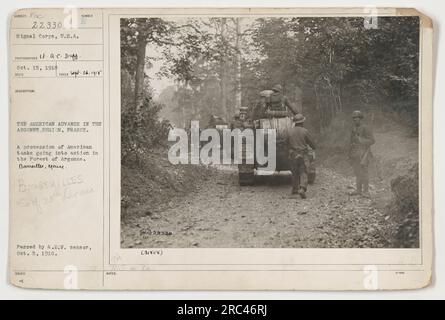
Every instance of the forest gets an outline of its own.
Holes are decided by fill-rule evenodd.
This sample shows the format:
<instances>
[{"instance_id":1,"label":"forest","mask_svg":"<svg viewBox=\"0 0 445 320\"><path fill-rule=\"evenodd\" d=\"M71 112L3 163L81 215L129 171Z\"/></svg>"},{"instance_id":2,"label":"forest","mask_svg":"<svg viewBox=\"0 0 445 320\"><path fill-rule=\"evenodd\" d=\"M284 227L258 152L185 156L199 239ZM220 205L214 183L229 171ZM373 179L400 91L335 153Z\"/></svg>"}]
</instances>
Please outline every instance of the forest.
<instances>
[{"instance_id":1,"label":"forest","mask_svg":"<svg viewBox=\"0 0 445 320\"><path fill-rule=\"evenodd\" d=\"M417 17L379 17L376 28L370 28L363 17L349 18L217 18L170 21L158 18L121 19L121 91L123 121L134 122L127 128L136 134L138 123L143 126L155 124L144 122L154 120L161 130L154 130L161 134L166 134L161 120L166 120L178 127L187 127L191 120L207 121L210 115L218 115L229 121L241 106L251 107L256 101L259 91L270 88L275 84L281 84L287 97L293 101L302 102L303 112L309 120L311 128L319 133L327 129L336 115L357 109L383 112L396 118L401 118L409 125L417 126L419 35L419 22ZM172 84L163 89L154 100L153 84L163 78L169 79ZM162 65L154 77L148 77L147 72L154 63ZM147 143L156 142L157 137L146 137ZM157 56L150 56L154 51Z\"/></svg>"}]
</instances>

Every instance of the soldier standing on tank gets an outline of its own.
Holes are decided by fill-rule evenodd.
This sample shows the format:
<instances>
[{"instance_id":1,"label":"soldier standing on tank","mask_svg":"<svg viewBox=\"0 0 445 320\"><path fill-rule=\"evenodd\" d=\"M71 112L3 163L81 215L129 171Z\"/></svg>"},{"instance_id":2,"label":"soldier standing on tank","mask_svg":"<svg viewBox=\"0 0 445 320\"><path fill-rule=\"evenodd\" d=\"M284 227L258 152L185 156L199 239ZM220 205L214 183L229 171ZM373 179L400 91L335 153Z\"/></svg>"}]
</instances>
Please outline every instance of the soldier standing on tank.
<instances>
[{"instance_id":1,"label":"soldier standing on tank","mask_svg":"<svg viewBox=\"0 0 445 320\"><path fill-rule=\"evenodd\" d=\"M296 114L293 119L294 125L288 132L286 139L289 149L289 159L291 163L292 179L292 194L299 194L302 199L306 199L306 194L308 182L308 170L310 163L309 155L308 153L310 148L315 151L315 145L308 131L304 126L305 117L301 114Z\"/></svg>"},{"instance_id":2,"label":"soldier standing on tank","mask_svg":"<svg viewBox=\"0 0 445 320\"><path fill-rule=\"evenodd\" d=\"M367 127L362 124L363 115L361 111L354 111L352 115L354 125L351 132L349 156L353 168L354 174L356 177L356 190L350 194L353 195L362 195L365 197L370 197L369 188L369 177L368 170L370 159L372 158L371 147L375 142L375 140L372 131Z\"/></svg>"},{"instance_id":3,"label":"soldier standing on tank","mask_svg":"<svg viewBox=\"0 0 445 320\"><path fill-rule=\"evenodd\" d=\"M272 89L273 93L270 95L268 103L268 107L273 111L283 111L287 108L295 115L302 112L295 106L295 105L291 103L287 97L282 93L283 90L281 84L276 84L278 85L274 85Z\"/></svg>"}]
</instances>

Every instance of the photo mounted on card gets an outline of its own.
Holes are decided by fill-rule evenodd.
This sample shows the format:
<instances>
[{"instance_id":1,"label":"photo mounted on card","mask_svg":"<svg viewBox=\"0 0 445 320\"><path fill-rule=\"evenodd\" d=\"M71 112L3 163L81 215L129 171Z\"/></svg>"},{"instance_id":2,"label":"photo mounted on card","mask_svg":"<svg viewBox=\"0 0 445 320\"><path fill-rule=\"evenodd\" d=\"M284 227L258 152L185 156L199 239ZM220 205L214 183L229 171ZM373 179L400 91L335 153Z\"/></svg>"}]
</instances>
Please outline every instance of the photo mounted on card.
<instances>
[{"instance_id":1,"label":"photo mounted on card","mask_svg":"<svg viewBox=\"0 0 445 320\"><path fill-rule=\"evenodd\" d=\"M10 37L10 208L10 283L23 288L117 290L364 290L423 288L431 282L433 250L432 235L432 140L433 28L431 20L414 9L382 8L193 8L87 9L70 7L54 9L21 9L11 14Z\"/></svg>"}]
</instances>

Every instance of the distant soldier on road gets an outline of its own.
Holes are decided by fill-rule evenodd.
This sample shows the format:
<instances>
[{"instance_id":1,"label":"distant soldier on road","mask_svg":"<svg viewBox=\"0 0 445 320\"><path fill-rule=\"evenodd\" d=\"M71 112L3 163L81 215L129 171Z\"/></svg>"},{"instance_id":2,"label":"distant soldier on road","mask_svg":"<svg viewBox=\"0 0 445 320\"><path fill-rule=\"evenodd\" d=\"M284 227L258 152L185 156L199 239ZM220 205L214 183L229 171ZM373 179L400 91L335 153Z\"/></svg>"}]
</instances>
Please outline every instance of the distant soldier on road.
<instances>
[{"instance_id":1,"label":"distant soldier on road","mask_svg":"<svg viewBox=\"0 0 445 320\"><path fill-rule=\"evenodd\" d=\"M292 179L292 194L299 194L303 200L306 198L306 194L308 182L308 169L310 165L309 152L309 147L313 150L315 150L315 145L307 129L303 127L305 117L301 114L296 114L293 119L295 126L288 130L286 141L289 147L289 159L291 163Z\"/></svg>"},{"instance_id":2,"label":"distant soldier on road","mask_svg":"<svg viewBox=\"0 0 445 320\"><path fill-rule=\"evenodd\" d=\"M352 115L354 125L351 134L349 156L356 179L356 190L350 194L353 195L362 195L366 197L370 197L369 188L369 177L368 170L370 159L372 158L371 147L375 142L375 140L372 131L367 127L362 124L363 115L361 111L354 111Z\"/></svg>"}]
</instances>

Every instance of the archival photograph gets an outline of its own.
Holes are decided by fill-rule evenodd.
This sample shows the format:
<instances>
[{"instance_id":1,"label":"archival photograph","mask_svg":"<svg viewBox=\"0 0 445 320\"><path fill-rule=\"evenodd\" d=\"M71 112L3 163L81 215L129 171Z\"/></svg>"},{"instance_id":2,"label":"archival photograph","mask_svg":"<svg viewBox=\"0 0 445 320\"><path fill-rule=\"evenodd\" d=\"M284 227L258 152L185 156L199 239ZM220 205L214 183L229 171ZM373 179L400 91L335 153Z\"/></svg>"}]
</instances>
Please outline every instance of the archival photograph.
<instances>
[{"instance_id":1,"label":"archival photograph","mask_svg":"<svg viewBox=\"0 0 445 320\"><path fill-rule=\"evenodd\" d=\"M217 17L165 17L120 18L121 140L121 248L419 248L419 45L419 16L295 17L237 16Z\"/></svg>"}]
</instances>

